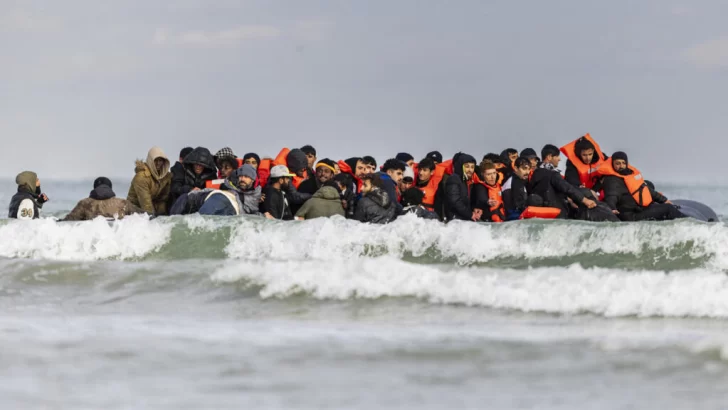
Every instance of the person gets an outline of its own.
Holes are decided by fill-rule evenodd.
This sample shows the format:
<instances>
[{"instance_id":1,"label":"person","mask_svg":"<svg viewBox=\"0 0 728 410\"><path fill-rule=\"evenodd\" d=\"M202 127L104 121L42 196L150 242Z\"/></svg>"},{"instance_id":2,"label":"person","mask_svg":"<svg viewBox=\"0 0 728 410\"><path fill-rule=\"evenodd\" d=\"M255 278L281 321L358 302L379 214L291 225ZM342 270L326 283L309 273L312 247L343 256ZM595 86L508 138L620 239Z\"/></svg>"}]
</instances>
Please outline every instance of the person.
<instances>
[{"instance_id":1,"label":"person","mask_svg":"<svg viewBox=\"0 0 728 410\"><path fill-rule=\"evenodd\" d=\"M414 158L411 154L402 152L404 153L398 153L394 158L402 162L409 167L413 167L415 163Z\"/></svg>"},{"instance_id":2,"label":"person","mask_svg":"<svg viewBox=\"0 0 728 410\"><path fill-rule=\"evenodd\" d=\"M382 171L378 173L382 182L381 188L386 192L390 199L395 205L395 214L397 215L401 213L402 207L399 201L400 201L398 188L399 184L403 177L406 166L403 162L393 158L386 161L382 166Z\"/></svg>"},{"instance_id":3,"label":"person","mask_svg":"<svg viewBox=\"0 0 728 410\"><path fill-rule=\"evenodd\" d=\"M270 174L267 186L263 190L264 201L261 205L261 211L267 219L292 220L293 216L289 202L286 196L285 187L290 186L291 178L296 175L291 173L287 167L283 165L277 165L272 168Z\"/></svg>"},{"instance_id":4,"label":"person","mask_svg":"<svg viewBox=\"0 0 728 410\"><path fill-rule=\"evenodd\" d=\"M201 147L197 147L185 157L183 166L184 168L184 173L180 175L172 175L169 199L170 208L181 195L194 190L198 190L206 188L208 181L212 181L216 179L217 175L217 165L215 159L207 148Z\"/></svg>"},{"instance_id":5,"label":"person","mask_svg":"<svg viewBox=\"0 0 728 410\"><path fill-rule=\"evenodd\" d=\"M522 150L519 156L522 157L529 159L531 166L531 170L536 169L540 161L536 152L533 148L524 148L526 149Z\"/></svg>"},{"instance_id":6,"label":"person","mask_svg":"<svg viewBox=\"0 0 728 410\"><path fill-rule=\"evenodd\" d=\"M107 218L122 219L124 216L136 213L144 213L142 209L132 204L125 199L117 198L112 188L112 183L107 177L98 177L93 184L93 189L90 193L89 197L78 202L74 209L61 221L80 221L91 220L99 216Z\"/></svg>"},{"instance_id":7,"label":"person","mask_svg":"<svg viewBox=\"0 0 728 410\"><path fill-rule=\"evenodd\" d=\"M41 191L41 184L37 174L31 171L24 171L17 175L15 181L18 186L16 194L11 199L9 207L9 218L15 219L28 220L36 219L40 217L40 211L44 203L49 200L48 196Z\"/></svg>"},{"instance_id":8,"label":"person","mask_svg":"<svg viewBox=\"0 0 728 410\"><path fill-rule=\"evenodd\" d=\"M178 161L171 167L170 171L172 175L173 180L178 177L182 178L185 172L183 162L184 164L184 158L195 149L191 147L186 147L180 150L179 157Z\"/></svg>"},{"instance_id":9,"label":"person","mask_svg":"<svg viewBox=\"0 0 728 410\"><path fill-rule=\"evenodd\" d=\"M323 217L329 217L337 215L341 216L345 216L345 211L343 207L338 184L332 180L326 180L323 184L314 194L312 198L304 203L295 215L295 219L300 220L305 220Z\"/></svg>"},{"instance_id":10,"label":"person","mask_svg":"<svg viewBox=\"0 0 728 410\"><path fill-rule=\"evenodd\" d=\"M423 192L423 197L421 205L430 210L435 210L435 201L437 192L439 185L443 178L444 172L436 172L437 167L435 162L431 157L426 157L420 161L417 174L416 188Z\"/></svg>"},{"instance_id":11,"label":"person","mask_svg":"<svg viewBox=\"0 0 728 410\"><path fill-rule=\"evenodd\" d=\"M648 186L639 170L630 165L627 154L621 151L614 153L610 159L606 160L599 169L599 174L603 176L602 185L605 196L605 202L622 221L665 220L670 220L683 217L679 210L663 195Z\"/></svg>"},{"instance_id":12,"label":"person","mask_svg":"<svg viewBox=\"0 0 728 410\"><path fill-rule=\"evenodd\" d=\"M482 215L482 209L473 209L471 205L471 187L474 181L475 168L476 162L475 158L470 155L462 153L458 153L453 159L453 174L446 180L444 188L445 218L447 221L456 220L467 220L476 221L480 219Z\"/></svg>"},{"instance_id":13,"label":"person","mask_svg":"<svg viewBox=\"0 0 728 410\"><path fill-rule=\"evenodd\" d=\"M438 215L434 212L422 206L422 202L425 195L423 192L415 187L413 187L406 190L402 193L402 202L404 206L402 211L402 215L413 214L419 218L437 220L439 219Z\"/></svg>"},{"instance_id":14,"label":"person","mask_svg":"<svg viewBox=\"0 0 728 410\"><path fill-rule=\"evenodd\" d=\"M362 196L357 204L354 216L354 219L364 223L385 224L391 222L395 219L397 210L394 203L383 188L383 182L379 173L367 174L362 177Z\"/></svg>"},{"instance_id":15,"label":"person","mask_svg":"<svg viewBox=\"0 0 728 410\"><path fill-rule=\"evenodd\" d=\"M262 190L261 186L255 186L255 182L257 175L255 168L249 164L245 164L236 170L224 181L219 190L214 190L208 193L200 191L200 195L204 196L204 204L200 205L199 212L202 215L226 215L231 216L245 214L258 214Z\"/></svg>"},{"instance_id":16,"label":"person","mask_svg":"<svg viewBox=\"0 0 728 410\"><path fill-rule=\"evenodd\" d=\"M233 172L239 168L239 163L236 157L222 157L217 161L219 169L219 175L221 179L227 179ZM254 166L252 170L255 170Z\"/></svg>"},{"instance_id":17,"label":"person","mask_svg":"<svg viewBox=\"0 0 728 410\"><path fill-rule=\"evenodd\" d=\"M485 161L488 161L494 164L497 173L497 177L496 184L501 185L512 175L513 169L511 165L506 166L506 164L500 154L493 153L489 153L483 156L481 163L482 166ZM482 173L482 170L478 171Z\"/></svg>"},{"instance_id":18,"label":"person","mask_svg":"<svg viewBox=\"0 0 728 410\"><path fill-rule=\"evenodd\" d=\"M312 177L315 172L314 164L315 165L317 161L317 154L316 149L310 145L306 145L300 148L305 153L307 158L307 168L309 177Z\"/></svg>"},{"instance_id":19,"label":"person","mask_svg":"<svg viewBox=\"0 0 728 410\"><path fill-rule=\"evenodd\" d=\"M259 156L255 153L248 153L244 155L243 160L244 164L248 164L252 166L257 170L261 162L261 160Z\"/></svg>"},{"instance_id":20,"label":"person","mask_svg":"<svg viewBox=\"0 0 728 410\"><path fill-rule=\"evenodd\" d=\"M324 158L316 164L315 171L315 178L310 178L303 182L301 184L298 188L298 192L312 195L318 191L325 183L333 179L335 172L334 162L328 158Z\"/></svg>"},{"instance_id":21,"label":"person","mask_svg":"<svg viewBox=\"0 0 728 410\"><path fill-rule=\"evenodd\" d=\"M500 153L504 163L508 166L513 166L515 161L519 156L519 154L517 150L513 148L508 148L504 150Z\"/></svg>"},{"instance_id":22,"label":"person","mask_svg":"<svg viewBox=\"0 0 728 410\"><path fill-rule=\"evenodd\" d=\"M292 149L286 157L286 161L287 167L294 175L299 182L296 187L305 180L313 176L314 173L308 174L309 160L308 156L300 149Z\"/></svg>"},{"instance_id":23,"label":"person","mask_svg":"<svg viewBox=\"0 0 728 410\"><path fill-rule=\"evenodd\" d=\"M375 173L377 168L377 162L375 158L371 156L365 156L361 158L363 163L367 168L367 173Z\"/></svg>"},{"instance_id":24,"label":"person","mask_svg":"<svg viewBox=\"0 0 728 410\"><path fill-rule=\"evenodd\" d=\"M431 151L424 157L432 159L434 161L435 165L439 164L443 162L443 158L442 154L438 151Z\"/></svg>"},{"instance_id":25,"label":"person","mask_svg":"<svg viewBox=\"0 0 728 410\"><path fill-rule=\"evenodd\" d=\"M347 219L353 219L357 200L357 190L352 177L348 174L344 173L339 173L334 176L333 180L338 184L341 197L342 205L345 211L345 215Z\"/></svg>"},{"instance_id":26,"label":"person","mask_svg":"<svg viewBox=\"0 0 728 410\"><path fill-rule=\"evenodd\" d=\"M149 150L146 161L137 160L135 163L135 175L133 179L127 196L127 200L150 215L166 215L168 212L168 202L171 186L170 161L160 147L154 147Z\"/></svg>"},{"instance_id":27,"label":"person","mask_svg":"<svg viewBox=\"0 0 728 410\"><path fill-rule=\"evenodd\" d=\"M414 179L415 175L414 170L410 166L406 166L401 180L398 185L398 192L403 193L414 185Z\"/></svg>"},{"instance_id":28,"label":"person","mask_svg":"<svg viewBox=\"0 0 728 410\"><path fill-rule=\"evenodd\" d=\"M577 188L587 188L598 192L600 188L597 183L601 178L597 171L601 165L607 158L602 152L598 144L593 139L588 133L583 136L560 148L567 158L565 173L565 180Z\"/></svg>"},{"instance_id":29,"label":"person","mask_svg":"<svg viewBox=\"0 0 728 410\"><path fill-rule=\"evenodd\" d=\"M214 162L219 170L221 165L220 163L223 158L233 158L237 160L237 156L236 156L231 148L227 147L223 147L214 154L213 159L214 157ZM222 178L222 174L218 174L218 177Z\"/></svg>"},{"instance_id":30,"label":"person","mask_svg":"<svg viewBox=\"0 0 728 410\"><path fill-rule=\"evenodd\" d=\"M482 183L474 184L472 190L472 205L473 209L481 209L483 212L479 221L488 222L502 222L506 220L505 210L502 197L501 186L498 182L499 175L495 163L488 159L484 159L479 166L479 174L482 179Z\"/></svg>"},{"instance_id":31,"label":"person","mask_svg":"<svg viewBox=\"0 0 728 410\"><path fill-rule=\"evenodd\" d=\"M532 167L526 183L526 189L529 196L537 196L538 200L546 207L560 208L561 212L557 218L566 219L570 217L570 208L569 204L583 205L590 209L597 207L596 202L588 198L577 188L565 181L559 172L555 171L553 167L553 162L558 163L551 152L551 161L544 166L540 166ZM550 152L549 145L543 149ZM571 203L566 199L571 199Z\"/></svg>"},{"instance_id":32,"label":"person","mask_svg":"<svg viewBox=\"0 0 728 410\"><path fill-rule=\"evenodd\" d=\"M526 183L531 170L531 163L529 159L520 157L513 162L513 173L502 186L502 195L507 221L519 219L520 215L528 205L528 193L526 187ZM533 203L531 205L542 206L542 203Z\"/></svg>"},{"instance_id":33,"label":"person","mask_svg":"<svg viewBox=\"0 0 728 410\"><path fill-rule=\"evenodd\" d=\"M558 147L554 145L550 144L546 144L541 151L541 155L542 161L537 167L553 170L561 174L561 172L558 168L561 160L560 153L561 153Z\"/></svg>"}]
</instances>

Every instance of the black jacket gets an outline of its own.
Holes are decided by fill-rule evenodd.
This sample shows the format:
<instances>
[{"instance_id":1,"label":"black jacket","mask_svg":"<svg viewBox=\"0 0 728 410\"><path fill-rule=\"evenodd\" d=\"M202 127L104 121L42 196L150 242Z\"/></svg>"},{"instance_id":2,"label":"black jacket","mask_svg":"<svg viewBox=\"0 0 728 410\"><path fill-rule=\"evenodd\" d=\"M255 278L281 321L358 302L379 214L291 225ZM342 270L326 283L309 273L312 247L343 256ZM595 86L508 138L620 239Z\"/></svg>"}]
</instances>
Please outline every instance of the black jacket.
<instances>
[{"instance_id":1,"label":"black jacket","mask_svg":"<svg viewBox=\"0 0 728 410\"><path fill-rule=\"evenodd\" d=\"M304 194L312 195L316 193L321 187L318 182L318 180L314 177L309 177L308 179L302 182L299 186L297 190L299 193Z\"/></svg>"},{"instance_id":2,"label":"black jacket","mask_svg":"<svg viewBox=\"0 0 728 410\"><path fill-rule=\"evenodd\" d=\"M289 203L290 209L293 215L298 211L303 204L313 196L313 194L301 192L291 183L287 184L289 185L281 187L281 188L286 195L287 202ZM299 187L305 183L311 179L309 179L301 183Z\"/></svg>"},{"instance_id":3,"label":"black jacket","mask_svg":"<svg viewBox=\"0 0 728 410\"><path fill-rule=\"evenodd\" d=\"M567 197L572 199L579 206L583 200L585 196L574 186L565 180L561 176L557 171L543 168L536 168L533 172L526 184L527 193L530 195L539 195L543 200L544 206L560 208L568 213L569 208L568 206Z\"/></svg>"},{"instance_id":4,"label":"black jacket","mask_svg":"<svg viewBox=\"0 0 728 410\"><path fill-rule=\"evenodd\" d=\"M449 177L445 183L443 196L445 209L445 216L448 221L453 219L466 220L471 220L472 216L472 212L469 188L467 181L464 180L463 171L463 165L467 163L476 163L474 157L466 154L458 154L453 162L453 174Z\"/></svg>"},{"instance_id":5,"label":"black jacket","mask_svg":"<svg viewBox=\"0 0 728 410\"><path fill-rule=\"evenodd\" d=\"M23 200L28 199L32 201L34 209L33 219L38 219L40 215L39 216L39 211L43 203L40 199L38 194L40 191L39 187L36 193L31 193L22 187L18 187L18 191L11 199L9 207L9 218L15 219L18 218L18 212L21 204Z\"/></svg>"},{"instance_id":6,"label":"black jacket","mask_svg":"<svg viewBox=\"0 0 728 410\"><path fill-rule=\"evenodd\" d=\"M261 206L261 213L269 213L276 219L289 220L293 220L293 214L285 191L276 189L270 184L262 191L265 199Z\"/></svg>"},{"instance_id":7,"label":"black jacket","mask_svg":"<svg viewBox=\"0 0 728 410\"><path fill-rule=\"evenodd\" d=\"M363 222L378 224L385 224L394 220L396 215L396 208L395 204L384 190L380 189L373 189L359 200L355 210L354 219Z\"/></svg>"},{"instance_id":8,"label":"black jacket","mask_svg":"<svg viewBox=\"0 0 728 410\"><path fill-rule=\"evenodd\" d=\"M216 179L217 175L217 169L213 156L208 149L202 147L198 147L185 157L183 165L178 162L171 168L172 176L171 186L169 198L169 203L173 205L179 196L191 191L195 188L204 189L207 181ZM202 173L198 175L194 173L194 165L201 165L205 167Z\"/></svg>"},{"instance_id":9,"label":"black jacket","mask_svg":"<svg viewBox=\"0 0 728 410\"><path fill-rule=\"evenodd\" d=\"M502 196L507 217L508 220L517 219L527 206L528 199L528 195L526 187L526 182L514 174L505 182L502 188Z\"/></svg>"},{"instance_id":10,"label":"black jacket","mask_svg":"<svg viewBox=\"0 0 728 410\"><path fill-rule=\"evenodd\" d=\"M396 209L395 211L395 215L399 215L404 207L398 202L398 190L397 185L387 173L383 172L378 172L379 175L382 180L382 188L387 194L389 198L394 204Z\"/></svg>"},{"instance_id":11,"label":"black jacket","mask_svg":"<svg viewBox=\"0 0 728 410\"><path fill-rule=\"evenodd\" d=\"M486 222L493 222L492 216L497 215L502 219L500 220L505 222L506 218L504 206L502 206L492 212L488 203L489 199L489 190L484 184L475 184L471 189L471 200L472 208L482 209L483 213L480 220Z\"/></svg>"},{"instance_id":12,"label":"black jacket","mask_svg":"<svg viewBox=\"0 0 728 410\"><path fill-rule=\"evenodd\" d=\"M355 212L357 204L357 194L352 188L348 188L341 196L342 200L346 202L345 215L347 219L354 219Z\"/></svg>"},{"instance_id":13,"label":"black jacket","mask_svg":"<svg viewBox=\"0 0 728 410\"><path fill-rule=\"evenodd\" d=\"M605 201L612 210L617 210L621 213L640 212L643 208L639 206L629 191L623 179L616 176L605 176L602 181L602 185L605 195ZM644 189L648 190L652 196L653 201L659 203L664 203L668 199L645 184Z\"/></svg>"}]
</instances>

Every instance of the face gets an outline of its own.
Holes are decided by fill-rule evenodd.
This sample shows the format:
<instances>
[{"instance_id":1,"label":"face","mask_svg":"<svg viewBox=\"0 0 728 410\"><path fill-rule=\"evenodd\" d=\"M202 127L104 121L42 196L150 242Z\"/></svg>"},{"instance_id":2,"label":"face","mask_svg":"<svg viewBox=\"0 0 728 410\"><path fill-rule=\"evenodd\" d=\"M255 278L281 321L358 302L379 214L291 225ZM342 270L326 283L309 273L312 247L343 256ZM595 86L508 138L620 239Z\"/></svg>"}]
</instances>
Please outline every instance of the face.
<instances>
[{"instance_id":1,"label":"face","mask_svg":"<svg viewBox=\"0 0 728 410\"><path fill-rule=\"evenodd\" d=\"M373 164L367 164L366 166L368 171L366 172L371 173L375 173L376 171L376 166Z\"/></svg>"},{"instance_id":2,"label":"face","mask_svg":"<svg viewBox=\"0 0 728 410\"><path fill-rule=\"evenodd\" d=\"M357 161L355 172L355 176L359 178L361 178L361 177L369 172L369 168L361 161Z\"/></svg>"},{"instance_id":3,"label":"face","mask_svg":"<svg viewBox=\"0 0 728 410\"><path fill-rule=\"evenodd\" d=\"M334 164L335 172L335 174L339 174L341 172L338 164Z\"/></svg>"},{"instance_id":4,"label":"face","mask_svg":"<svg viewBox=\"0 0 728 410\"><path fill-rule=\"evenodd\" d=\"M509 156L510 161L513 162L518 158L519 154L517 152L515 153L510 153Z\"/></svg>"},{"instance_id":5,"label":"face","mask_svg":"<svg viewBox=\"0 0 728 410\"><path fill-rule=\"evenodd\" d=\"M492 186L495 185L498 177L498 174L496 169L487 169L484 174L485 183Z\"/></svg>"},{"instance_id":6,"label":"face","mask_svg":"<svg viewBox=\"0 0 728 410\"><path fill-rule=\"evenodd\" d=\"M288 186L291 182L291 177L283 177L282 180L281 184L284 186Z\"/></svg>"},{"instance_id":7,"label":"face","mask_svg":"<svg viewBox=\"0 0 728 410\"><path fill-rule=\"evenodd\" d=\"M316 161L316 156L312 154L306 154L308 162L308 167L313 168L314 165Z\"/></svg>"},{"instance_id":8,"label":"face","mask_svg":"<svg viewBox=\"0 0 728 410\"><path fill-rule=\"evenodd\" d=\"M324 183L325 183L333 178L334 174L329 168L322 166L321 166L316 169L316 177L319 183L323 184Z\"/></svg>"},{"instance_id":9,"label":"face","mask_svg":"<svg viewBox=\"0 0 728 410\"><path fill-rule=\"evenodd\" d=\"M612 164L615 171L621 171L627 168L627 162L621 159L616 159L612 161Z\"/></svg>"},{"instance_id":10,"label":"face","mask_svg":"<svg viewBox=\"0 0 728 410\"><path fill-rule=\"evenodd\" d=\"M418 175L419 179L420 182L424 183L429 181L432 175L432 170L424 168L420 168L418 171Z\"/></svg>"},{"instance_id":11,"label":"face","mask_svg":"<svg viewBox=\"0 0 728 410\"><path fill-rule=\"evenodd\" d=\"M590 148L581 151L580 156L581 159L584 164L591 164L592 161L594 156L594 149Z\"/></svg>"},{"instance_id":12,"label":"face","mask_svg":"<svg viewBox=\"0 0 728 410\"><path fill-rule=\"evenodd\" d=\"M529 160L531 164L531 168L534 169L538 166L538 158L534 157L530 158L529 159Z\"/></svg>"},{"instance_id":13,"label":"face","mask_svg":"<svg viewBox=\"0 0 728 410\"><path fill-rule=\"evenodd\" d=\"M220 167L220 171L223 177L227 178L231 175L234 170L233 166L228 162L223 162Z\"/></svg>"},{"instance_id":14,"label":"face","mask_svg":"<svg viewBox=\"0 0 728 410\"><path fill-rule=\"evenodd\" d=\"M204 170L204 166L198 164L194 164L193 167L194 173L197 175L201 175Z\"/></svg>"},{"instance_id":15,"label":"face","mask_svg":"<svg viewBox=\"0 0 728 410\"><path fill-rule=\"evenodd\" d=\"M515 174L520 178L524 180L526 180L528 177L531 169L530 165L524 165L520 167L515 169Z\"/></svg>"},{"instance_id":16,"label":"face","mask_svg":"<svg viewBox=\"0 0 728 410\"><path fill-rule=\"evenodd\" d=\"M402 181L403 175L403 171L398 169L391 169L387 171L387 173L393 181L397 184L398 184Z\"/></svg>"},{"instance_id":17,"label":"face","mask_svg":"<svg viewBox=\"0 0 728 410\"><path fill-rule=\"evenodd\" d=\"M549 163L553 165L553 166L557 168L559 165L561 159L560 156L548 155L544 161L545 163Z\"/></svg>"},{"instance_id":18,"label":"face","mask_svg":"<svg viewBox=\"0 0 728 410\"><path fill-rule=\"evenodd\" d=\"M37 178L36 183L36 187L40 187L41 183L40 179Z\"/></svg>"},{"instance_id":19,"label":"face","mask_svg":"<svg viewBox=\"0 0 728 410\"><path fill-rule=\"evenodd\" d=\"M307 170L305 168L300 170L299 170L294 173L299 177L304 177L306 173Z\"/></svg>"},{"instance_id":20,"label":"face","mask_svg":"<svg viewBox=\"0 0 728 410\"><path fill-rule=\"evenodd\" d=\"M240 176L238 181L240 189L247 190L253 187L254 180L247 176Z\"/></svg>"},{"instance_id":21,"label":"face","mask_svg":"<svg viewBox=\"0 0 728 410\"><path fill-rule=\"evenodd\" d=\"M371 192L373 188L372 187L371 180L364 180L362 186L362 193L365 195L370 192Z\"/></svg>"},{"instance_id":22,"label":"face","mask_svg":"<svg viewBox=\"0 0 728 410\"><path fill-rule=\"evenodd\" d=\"M467 179L471 179L473 177L475 170L475 164L473 163L468 163L463 165L463 169L464 175Z\"/></svg>"},{"instance_id":23,"label":"face","mask_svg":"<svg viewBox=\"0 0 728 410\"><path fill-rule=\"evenodd\" d=\"M252 158L249 158L245 159L244 163L253 166L257 171L258 167L258 162L255 160L257 159L250 157Z\"/></svg>"},{"instance_id":24,"label":"face","mask_svg":"<svg viewBox=\"0 0 728 410\"><path fill-rule=\"evenodd\" d=\"M415 161L414 160L410 160L406 162L407 166L409 166L410 168L414 168L413 167L415 163Z\"/></svg>"},{"instance_id":25,"label":"face","mask_svg":"<svg viewBox=\"0 0 728 410\"><path fill-rule=\"evenodd\" d=\"M399 184L400 192L403 192L412 187L414 183L412 182L414 181L409 180L405 181L404 178Z\"/></svg>"},{"instance_id":26,"label":"face","mask_svg":"<svg viewBox=\"0 0 728 410\"><path fill-rule=\"evenodd\" d=\"M158 172L161 172L166 162L163 158L156 158L154 162L155 167Z\"/></svg>"}]
</instances>

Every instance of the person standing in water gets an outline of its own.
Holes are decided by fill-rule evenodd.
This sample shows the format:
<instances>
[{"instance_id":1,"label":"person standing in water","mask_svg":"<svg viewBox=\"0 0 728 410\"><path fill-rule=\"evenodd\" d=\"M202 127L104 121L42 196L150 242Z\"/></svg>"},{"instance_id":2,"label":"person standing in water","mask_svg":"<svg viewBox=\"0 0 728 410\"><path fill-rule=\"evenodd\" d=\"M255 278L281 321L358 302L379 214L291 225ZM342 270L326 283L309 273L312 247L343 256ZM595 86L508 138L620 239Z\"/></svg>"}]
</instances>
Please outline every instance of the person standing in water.
<instances>
[{"instance_id":1,"label":"person standing in water","mask_svg":"<svg viewBox=\"0 0 728 410\"><path fill-rule=\"evenodd\" d=\"M17 192L12 198L9 207L9 218L15 219L30 220L39 218L40 214L40 210L45 202L49 200L46 194L42 193L40 187L40 181L35 173L30 171L26 171L16 175L16 183L18 186Z\"/></svg>"},{"instance_id":2,"label":"person standing in water","mask_svg":"<svg viewBox=\"0 0 728 410\"><path fill-rule=\"evenodd\" d=\"M151 215L167 215L168 211L168 200L171 186L170 161L160 147L154 147L149 150L146 161L137 160L135 168L135 176L132 181L127 198L127 200L147 213Z\"/></svg>"}]
</instances>

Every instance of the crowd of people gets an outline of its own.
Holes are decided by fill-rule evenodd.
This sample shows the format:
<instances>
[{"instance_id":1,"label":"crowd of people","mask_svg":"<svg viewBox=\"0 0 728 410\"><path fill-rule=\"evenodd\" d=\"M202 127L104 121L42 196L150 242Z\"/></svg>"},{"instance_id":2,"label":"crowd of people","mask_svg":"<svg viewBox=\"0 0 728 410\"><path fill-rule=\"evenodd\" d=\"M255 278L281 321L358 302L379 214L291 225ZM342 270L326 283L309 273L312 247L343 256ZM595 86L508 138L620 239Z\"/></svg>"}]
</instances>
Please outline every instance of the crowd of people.
<instances>
[{"instance_id":1,"label":"crowd of people","mask_svg":"<svg viewBox=\"0 0 728 410\"><path fill-rule=\"evenodd\" d=\"M214 154L204 147L182 149L174 166L160 148L151 148L145 160L136 161L134 174L126 200L117 198L107 177L96 178L90 196L82 200L63 220L69 221L88 220L97 217L120 218L133 213L144 213L155 216L199 213L205 215L256 215L279 220L303 220L337 215L367 223L385 224L409 213L425 219L501 222L532 217L608 221L668 220L683 217L680 211L632 166L626 153L617 151L608 157L591 136L587 134L560 148L551 144L545 145L539 155L532 147L519 151L509 148L498 154L489 152L479 161L472 155L461 153L446 161L438 151L429 152L418 163L410 153L401 153L379 165L372 156L351 157L345 160L318 159L316 149L309 145L296 149L283 149L276 158L261 158L253 152L239 157L229 148L222 148ZM38 218L42 207L49 197L40 190L40 181L35 173L27 171L17 175L18 190L10 202L9 218L30 219ZM565 173L559 169L563 153L566 158Z\"/></svg>"}]
</instances>

